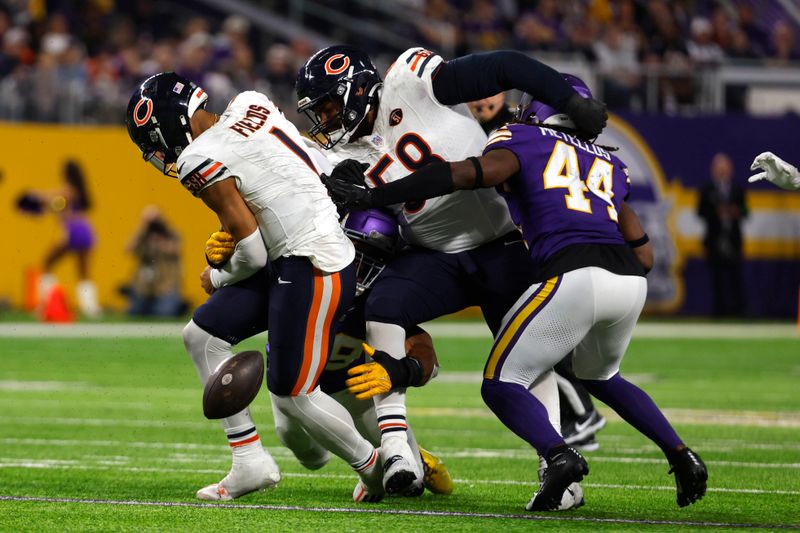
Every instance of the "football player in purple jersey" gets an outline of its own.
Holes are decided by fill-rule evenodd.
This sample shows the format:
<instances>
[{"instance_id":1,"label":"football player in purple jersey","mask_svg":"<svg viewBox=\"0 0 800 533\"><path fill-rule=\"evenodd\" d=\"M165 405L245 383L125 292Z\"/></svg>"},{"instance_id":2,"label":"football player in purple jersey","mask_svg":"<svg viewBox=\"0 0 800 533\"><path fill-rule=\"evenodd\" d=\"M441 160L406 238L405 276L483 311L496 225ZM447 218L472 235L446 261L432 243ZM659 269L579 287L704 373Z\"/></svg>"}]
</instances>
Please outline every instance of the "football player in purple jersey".
<instances>
[{"instance_id":1,"label":"football player in purple jersey","mask_svg":"<svg viewBox=\"0 0 800 533\"><path fill-rule=\"evenodd\" d=\"M372 188L354 184L352 175L326 180L335 202L350 208L363 208L433 197L460 189L502 187L514 220L520 225L533 262L537 265L536 280L505 316L485 368L481 396L502 422L546 458L548 465L540 486L527 505L528 510L555 510L565 487L589 473L587 462L552 428L542 403L527 392L530 384L571 352L574 371L589 391L662 449L675 475L678 505L682 507L698 501L706 493L707 471L700 457L684 444L650 396L620 375L619 367L648 292L645 273L652 265L652 248L634 212L625 203L631 189L625 164L607 149L575 134L574 122L556 110L525 95L518 111L519 122L497 130L489 139L482 155L454 163L435 162L399 181ZM575 76L564 76L587 99L591 94L587 86Z\"/></svg>"},{"instance_id":2,"label":"football player in purple jersey","mask_svg":"<svg viewBox=\"0 0 800 533\"><path fill-rule=\"evenodd\" d=\"M581 451L594 451L600 448L594 435L606 425L606 420L595 407L591 396L572 371L571 357L568 356L554 367L559 396L561 433L566 443ZM513 121L515 116L506 104L505 92L493 96L468 103L469 109L487 135Z\"/></svg>"}]
</instances>

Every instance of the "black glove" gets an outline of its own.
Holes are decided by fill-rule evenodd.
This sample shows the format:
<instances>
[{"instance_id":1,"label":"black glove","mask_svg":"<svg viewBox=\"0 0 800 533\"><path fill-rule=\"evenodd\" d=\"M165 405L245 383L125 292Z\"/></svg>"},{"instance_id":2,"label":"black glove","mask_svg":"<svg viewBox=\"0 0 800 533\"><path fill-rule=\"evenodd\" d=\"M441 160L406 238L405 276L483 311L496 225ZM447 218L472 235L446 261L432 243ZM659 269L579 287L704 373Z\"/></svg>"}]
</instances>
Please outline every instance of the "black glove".
<instances>
[{"instance_id":1,"label":"black glove","mask_svg":"<svg viewBox=\"0 0 800 533\"><path fill-rule=\"evenodd\" d=\"M369 164L360 162L354 159L347 159L338 163L331 172L330 176L326 176L327 179L332 178L347 183L359 185L363 185L365 180L364 173L369 167Z\"/></svg>"},{"instance_id":2,"label":"black glove","mask_svg":"<svg viewBox=\"0 0 800 533\"><path fill-rule=\"evenodd\" d=\"M26 214L39 215L44 212L44 203L40 197L32 193L24 192L17 197L16 204L18 209Z\"/></svg>"},{"instance_id":3,"label":"black glove","mask_svg":"<svg viewBox=\"0 0 800 533\"><path fill-rule=\"evenodd\" d=\"M371 194L372 190L363 184L354 184L332 176L328 177L323 177L323 181L328 191L330 196L337 208L349 210L362 210L372 207Z\"/></svg>"},{"instance_id":4,"label":"black glove","mask_svg":"<svg viewBox=\"0 0 800 533\"><path fill-rule=\"evenodd\" d=\"M577 130L577 136L584 140L590 140L595 138L602 132L606 125L608 116L605 104L597 100L585 98L576 93L569 100L564 111L573 121Z\"/></svg>"}]
</instances>

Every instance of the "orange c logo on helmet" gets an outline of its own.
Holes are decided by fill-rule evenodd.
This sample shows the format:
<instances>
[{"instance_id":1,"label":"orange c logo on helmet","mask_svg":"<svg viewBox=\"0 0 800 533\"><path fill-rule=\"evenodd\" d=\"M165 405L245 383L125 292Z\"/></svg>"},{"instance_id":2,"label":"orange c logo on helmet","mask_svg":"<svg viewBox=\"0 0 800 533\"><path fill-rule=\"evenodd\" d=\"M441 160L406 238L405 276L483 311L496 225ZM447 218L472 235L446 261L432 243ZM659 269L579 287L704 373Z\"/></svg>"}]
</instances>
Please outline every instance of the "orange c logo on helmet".
<instances>
[{"instance_id":1,"label":"orange c logo on helmet","mask_svg":"<svg viewBox=\"0 0 800 533\"><path fill-rule=\"evenodd\" d=\"M153 109L153 103L151 99L147 98L142 98L136 105L133 111L133 120L136 125L140 127L146 124L152 115ZM146 106L144 116L140 118L140 110L143 104Z\"/></svg>"},{"instance_id":2,"label":"orange c logo on helmet","mask_svg":"<svg viewBox=\"0 0 800 533\"><path fill-rule=\"evenodd\" d=\"M332 75L339 74L345 71L350 65L350 61L349 57L342 54L335 54L328 59L325 63L324 67L327 74ZM338 59L342 59L342 63L340 67L336 68L332 66L333 62Z\"/></svg>"}]
</instances>

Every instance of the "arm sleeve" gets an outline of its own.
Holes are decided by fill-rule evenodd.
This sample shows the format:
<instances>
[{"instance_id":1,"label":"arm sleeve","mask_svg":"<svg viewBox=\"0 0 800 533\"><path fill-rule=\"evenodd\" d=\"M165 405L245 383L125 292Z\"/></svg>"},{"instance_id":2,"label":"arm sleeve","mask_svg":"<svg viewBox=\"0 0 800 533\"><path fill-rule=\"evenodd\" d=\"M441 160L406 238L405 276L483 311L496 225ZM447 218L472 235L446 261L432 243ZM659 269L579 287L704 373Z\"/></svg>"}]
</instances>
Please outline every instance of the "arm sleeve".
<instances>
[{"instance_id":1,"label":"arm sleeve","mask_svg":"<svg viewBox=\"0 0 800 533\"><path fill-rule=\"evenodd\" d=\"M531 94L534 98L562 111L575 92L572 88L556 70L518 51L496 51L464 56L450 61L441 63L433 75L433 89L435 97L441 104L450 105L478 100L512 89L518 89Z\"/></svg>"},{"instance_id":2,"label":"arm sleeve","mask_svg":"<svg viewBox=\"0 0 800 533\"><path fill-rule=\"evenodd\" d=\"M257 228L253 233L238 242L235 247L233 254L225 265L221 268L211 270L210 276L213 287L218 288L234 284L251 276L266 265L268 257L267 250L260 233Z\"/></svg>"},{"instance_id":3,"label":"arm sleeve","mask_svg":"<svg viewBox=\"0 0 800 533\"><path fill-rule=\"evenodd\" d=\"M375 207L385 206L414 201L419 201L448 194L455 190L450 163L441 161L427 165L403 178L369 190L370 204Z\"/></svg>"}]
</instances>

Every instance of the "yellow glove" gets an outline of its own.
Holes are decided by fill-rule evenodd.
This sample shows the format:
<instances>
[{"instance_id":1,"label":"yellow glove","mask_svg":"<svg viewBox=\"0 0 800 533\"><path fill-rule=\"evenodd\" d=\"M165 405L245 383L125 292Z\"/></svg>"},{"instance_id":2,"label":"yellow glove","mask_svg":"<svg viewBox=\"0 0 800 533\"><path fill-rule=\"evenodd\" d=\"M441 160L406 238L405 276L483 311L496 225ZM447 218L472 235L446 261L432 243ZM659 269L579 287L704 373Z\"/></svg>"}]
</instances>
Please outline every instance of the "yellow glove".
<instances>
[{"instance_id":1,"label":"yellow glove","mask_svg":"<svg viewBox=\"0 0 800 533\"><path fill-rule=\"evenodd\" d=\"M223 231L213 232L206 242L205 254L208 264L214 268L218 268L224 265L234 253L235 241L229 233Z\"/></svg>"},{"instance_id":2,"label":"yellow glove","mask_svg":"<svg viewBox=\"0 0 800 533\"><path fill-rule=\"evenodd\" d=\"M377 395L389 392L392 388L392 382L390 377L384 366L371 360L370 362L356 366L348 370L348 375L353 376L345 382L349 392L355 395L357 400L365 400L373 397ZM375 355L376 350L365 343L361 345L367 355L371 356Z\"/></svg>"}]
</instances>

